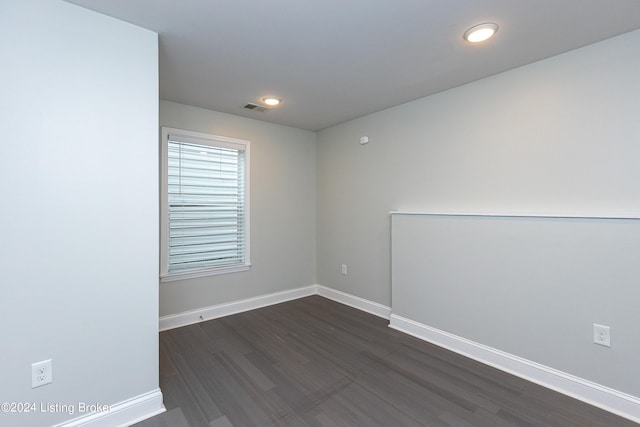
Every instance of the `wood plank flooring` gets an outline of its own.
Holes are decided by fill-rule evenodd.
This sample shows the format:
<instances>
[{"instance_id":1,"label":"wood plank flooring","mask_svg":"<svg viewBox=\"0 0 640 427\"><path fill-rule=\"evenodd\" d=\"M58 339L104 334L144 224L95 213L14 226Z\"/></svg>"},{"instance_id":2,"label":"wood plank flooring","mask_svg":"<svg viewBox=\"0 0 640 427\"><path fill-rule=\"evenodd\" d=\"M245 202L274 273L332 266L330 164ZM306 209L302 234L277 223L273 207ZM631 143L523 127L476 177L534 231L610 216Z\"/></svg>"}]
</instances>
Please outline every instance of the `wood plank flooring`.
<instances>
[{"instance_id":1,"label":"wood plank flooring","mask_svg":"<svg viewBox=\"0 0 640 427\"><path fill-rule=\"evenodd\" d=\"M394 427L399 426L600 426L639 426L630 421L388 328L388 321L318 296L317 295L160 333L160 384L167 412L135 425L145 427L362 426Z\"/></svg>"}]
</instances>

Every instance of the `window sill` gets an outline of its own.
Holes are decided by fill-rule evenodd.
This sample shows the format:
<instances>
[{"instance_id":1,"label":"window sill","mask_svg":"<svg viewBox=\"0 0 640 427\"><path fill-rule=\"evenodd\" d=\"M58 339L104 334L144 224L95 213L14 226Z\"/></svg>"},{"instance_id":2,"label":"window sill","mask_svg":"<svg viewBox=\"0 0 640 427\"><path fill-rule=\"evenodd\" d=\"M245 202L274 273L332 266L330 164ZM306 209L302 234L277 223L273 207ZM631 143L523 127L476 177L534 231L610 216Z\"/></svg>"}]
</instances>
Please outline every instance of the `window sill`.
<instances>
[{"instance_id":1,"label":"window sill","mask_svg":"<svg viewBox=\"0 0 640 427\"><path fill-rule=\"evenodd\" d=\"M237 265L226 267L213 268L187 272L175 273L172 274L166 273L160 275L160 282L162 283L209 276L239 272L250 270L251 264L244 264L242 265Z\"/></svg>"}]
</instances>

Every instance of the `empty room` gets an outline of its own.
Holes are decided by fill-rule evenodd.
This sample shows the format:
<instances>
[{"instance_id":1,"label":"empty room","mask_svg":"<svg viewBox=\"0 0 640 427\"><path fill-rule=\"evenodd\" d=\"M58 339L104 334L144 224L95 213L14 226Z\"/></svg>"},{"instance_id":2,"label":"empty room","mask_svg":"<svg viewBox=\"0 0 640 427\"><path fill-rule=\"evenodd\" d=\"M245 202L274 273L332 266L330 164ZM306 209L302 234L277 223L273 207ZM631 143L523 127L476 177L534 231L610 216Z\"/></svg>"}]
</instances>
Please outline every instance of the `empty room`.
<instances>
[{"instance_id":1,"label":"empty room","mask_svg":"<svg viewBox=\"0 0 640 427\"><path fill-rule=\"evenodd\" d=\"M0 163L2 201L0 258L2 357L0 368L0 426L36 427L469 426L631 426L640 424L640 185L640 2L635 0L443 1L342 1L0 0L1 122L5 135Z\"/></svg>"}]
</instances>

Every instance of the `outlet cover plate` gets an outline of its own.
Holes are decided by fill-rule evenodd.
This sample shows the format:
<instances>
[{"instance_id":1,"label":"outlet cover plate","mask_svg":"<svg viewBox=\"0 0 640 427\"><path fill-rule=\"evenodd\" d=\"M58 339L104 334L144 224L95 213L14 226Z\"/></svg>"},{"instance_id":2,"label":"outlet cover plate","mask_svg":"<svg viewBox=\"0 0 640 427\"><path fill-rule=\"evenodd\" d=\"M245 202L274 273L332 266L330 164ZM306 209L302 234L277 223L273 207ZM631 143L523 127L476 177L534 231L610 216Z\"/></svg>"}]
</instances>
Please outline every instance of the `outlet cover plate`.
<instances>
[{"instance_id":1,"label":"outlet cover plate","mask_svg":"<svg viewBox=\"0 0 640 427\"><path fill-rule=\"evenodd\" d=\"M593 323L593 340L595 344L604 346L609 347L611 346L611 340L610 327L608 326Z\"/></svg>"},{"instance_id":2,"label":"outlet cover plate","mask_svg":"<svg viewBox=\"0 0 640 427\"><path fill-rule=\"evenodd\" d=\"M32 364L32 388L39 387L48 384L52 382L52 359L47 360L43 361Z\"/></svg>"}]
</instances>

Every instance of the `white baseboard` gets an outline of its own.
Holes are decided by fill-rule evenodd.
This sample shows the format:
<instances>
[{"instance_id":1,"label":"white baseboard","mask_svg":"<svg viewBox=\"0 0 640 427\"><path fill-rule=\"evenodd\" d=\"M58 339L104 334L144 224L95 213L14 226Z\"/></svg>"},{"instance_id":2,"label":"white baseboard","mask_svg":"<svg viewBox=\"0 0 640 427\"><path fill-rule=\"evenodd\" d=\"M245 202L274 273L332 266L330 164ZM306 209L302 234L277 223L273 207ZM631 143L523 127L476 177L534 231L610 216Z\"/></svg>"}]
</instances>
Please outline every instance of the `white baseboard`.
<instances>
[{"instance_id":1,"label":"white baseboard","mask_svg":"<svg viewBox=\"0 0 640 427\"><path fill-rule=\"evenodd\" d=\"M312 295L319 295L388 320L391 312L390 307L320 285L312 285L306 287L294 289L216 305L160 317L159 322L159 330L163 331L243 312Z\"/></svg>"},{"instance_id":2,"label":"white baseboard","mask_svg":"<svg viewBox=\"0 0 640 427\"><path fill-rule=\"evenodd\" d=\"M102 427L129 426L161 413L165 412L161 392L158 388L157 390L150 392L111 406L107 411L88 414L64 423L58 424L53 427Z\"/></svg>"},{"instance_id":3,"label":"white baseboard","mask_svg":"<svg viewBox=\"0 0 640 427\"><path fill-rule=\"evenodd\" d=\"M390 327L501 370L559 392L621 416L636 422L640 422L640 398L630 395L534 362L472 341L391 313L390 320Z\"/></svg>"},{"instance_id":4,"label":"white baseboard","mask_svg":"<svg viewBox=\"0 0 640 427\"><path fill-rule=\"evenodd\" d=\"M306 287L284 291L217 305L161 317L159 320L159 330L162 331L205 321L263 307L288 301L316 294L316 285L312 285Z\"/></svg>"},{"instance_id":5,"label":"white baseboard","mask_svg":"<svg viewBox=\"0 0 640 427\"><path fill-rule=\"evenodd\" d=\"M378 303L374 302L340 291L320 285L316 285L318 295L355 308L388 320L391 313L391 308Z\"/></svg>"}]
</instances>

